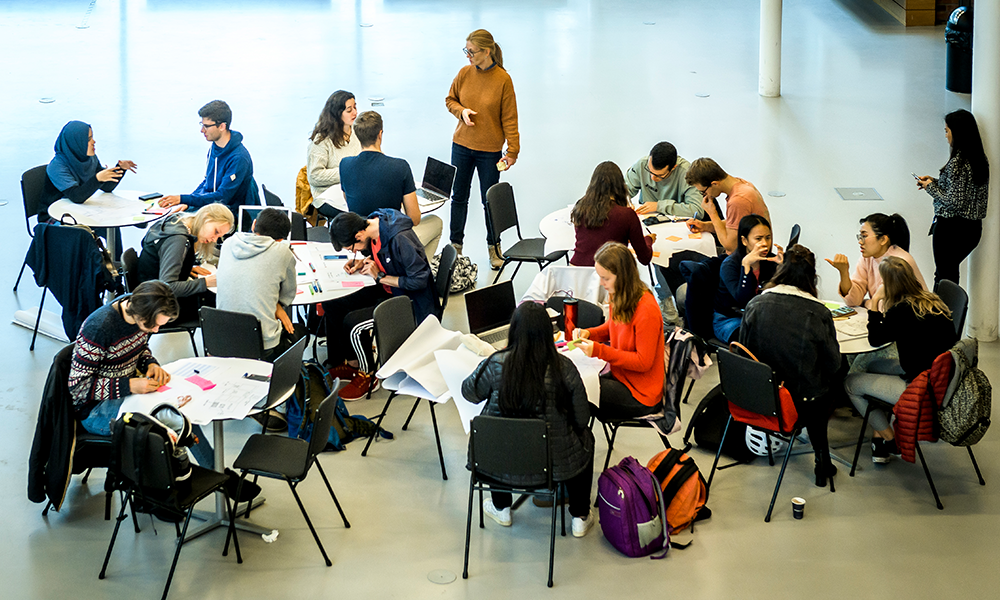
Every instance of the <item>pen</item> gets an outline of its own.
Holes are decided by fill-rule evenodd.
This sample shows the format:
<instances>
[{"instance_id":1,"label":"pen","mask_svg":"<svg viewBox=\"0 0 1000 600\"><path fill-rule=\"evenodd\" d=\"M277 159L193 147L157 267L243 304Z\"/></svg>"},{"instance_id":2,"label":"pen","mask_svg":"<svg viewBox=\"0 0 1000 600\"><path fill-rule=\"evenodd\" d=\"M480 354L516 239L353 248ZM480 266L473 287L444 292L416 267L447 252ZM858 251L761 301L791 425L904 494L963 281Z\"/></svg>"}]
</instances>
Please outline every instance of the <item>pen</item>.
<instances>
[{"instance_id":1,"label":"pen","mask_svg":"<svg viewBox=\"0 0 1000 600\"><path fill-rule=\"evenodd\" d=\"M196 374L200 374L200 371L197 369L193 369L194 373Z\"/></svg>"},{"instance_id":2,"label":"pen","mask_svg":"<svg viewBox=\"0 0 1000 600\"><path fill-rule=\"evenodd\" d=\"M309 288L310 294L313 295L315 294L315 292L311 284L310 283Z\"/></svg>"},{"instance_id":3,"label":"pen","mask_svg":"<svg viewBox=\"0 0 1000 600\"><path fill-rule=\"evenodd\" d=\"M318 280L318 279L315 281L317 289L320 292L318 293L322 293L322 289Z\"/></svg>"},{"instance_id":4,"label":"pen","mask_svg":"<svg viewBox=\"0 0 1000 600\"><path fill-rule=\"evenodd\" d=\"M313 265L310 261L308 264L311 270L315 273L316 271L315 267Z\"/></svg>"}]
</instances>

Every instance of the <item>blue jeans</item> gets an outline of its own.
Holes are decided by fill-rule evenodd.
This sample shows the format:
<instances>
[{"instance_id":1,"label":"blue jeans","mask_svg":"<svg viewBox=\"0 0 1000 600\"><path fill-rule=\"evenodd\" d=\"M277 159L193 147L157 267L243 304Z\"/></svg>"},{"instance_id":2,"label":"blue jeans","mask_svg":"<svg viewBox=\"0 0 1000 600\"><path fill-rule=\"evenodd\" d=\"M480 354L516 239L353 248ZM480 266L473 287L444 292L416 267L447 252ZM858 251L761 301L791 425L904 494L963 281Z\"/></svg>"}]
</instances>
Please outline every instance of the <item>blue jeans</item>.
<instances>
[{"instance_id":1,"label":"blue jeans","mask_svg":"<svg viewBox=\"0 0 1000 600\"><path fill-rule=\"evenodd\" d=\"M451 243L460 244L464 243L464 231L467 218L473 173L478 170L482 203L484 208L486 222L487 242L490 246L499 243L499 239L494 240L492 235L486 195L489 188L500 181L500 173L496 166L502 156L502 152L485 152L472 150L453 142L451 160L451 164L456 167L456 171L451 200L450 237Z\"/></svg>"},{"instance_id":2,"label":"blue jeans","mask_svg":"<svg viewBox=\"0 0 1000 600\"><path fill-rule=\"evenodd\" d=\"M81 423L85 430L96 435L111 436L111 425L117 418L123 398L103 401L93 408L88 416ZM199 441L189 449L199 465L206 468L214 469L214 452L212 448L199 425L193 425L192 431Z\"/></svg>"}]
</instances>

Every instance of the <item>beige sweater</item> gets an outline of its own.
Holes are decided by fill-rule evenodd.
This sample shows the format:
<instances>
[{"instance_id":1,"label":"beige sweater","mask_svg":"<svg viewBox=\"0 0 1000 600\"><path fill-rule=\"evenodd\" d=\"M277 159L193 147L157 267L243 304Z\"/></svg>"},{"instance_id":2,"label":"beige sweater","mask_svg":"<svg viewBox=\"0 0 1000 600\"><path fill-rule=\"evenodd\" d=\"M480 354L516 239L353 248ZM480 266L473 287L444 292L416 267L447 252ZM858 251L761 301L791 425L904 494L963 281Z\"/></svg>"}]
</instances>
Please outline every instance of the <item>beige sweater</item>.
<instances>
[{"instance_id":1,"label":"beige sweater","mask_svg":"<svg viewBox=\"0 0 1000 600\"><path fill-rule=\"evenodd\" d=\"M307 176L313 197L316 198L331 186L340 183L339 165L341 160L346 157L359 155L361 151L361 145L352 129L352 134L347 144L340 148L335 148L333 143L326 137L319 144L308 141L307 168Z\"/></svg>"}]
</instances>

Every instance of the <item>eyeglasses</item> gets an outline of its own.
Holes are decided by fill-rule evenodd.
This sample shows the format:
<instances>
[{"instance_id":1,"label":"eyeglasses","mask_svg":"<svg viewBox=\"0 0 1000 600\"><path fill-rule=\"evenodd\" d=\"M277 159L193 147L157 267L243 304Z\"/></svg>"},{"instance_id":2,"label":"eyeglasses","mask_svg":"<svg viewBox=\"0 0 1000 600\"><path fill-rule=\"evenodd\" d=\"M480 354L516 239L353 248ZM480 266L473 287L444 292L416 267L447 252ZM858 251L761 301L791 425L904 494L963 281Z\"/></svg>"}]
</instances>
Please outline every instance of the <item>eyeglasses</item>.
<instances>
[{"instance_id":1,"label":"eyeglasses","mask_svg":"<svg viewBox=\"0 0 1000 600\"><path fill-rule=\"evenodd\" d=\"M867 240L869 236L869 234L865 233L860 233L856 235L857 241L861 242ZM883 236L875 235L876 238L881 237Z\"/></svg>"},{"instance_id":2,"label":"eyeglasses","mask_svg":"<svg viewBox=\"0 0 1000 600\"><path fill-rule=\"evenodd\" d=\"M649 169L648 163L644 165L645 171L652 177L654 177L660 180L664 179L670 175L670 171L668 167L667 172L663 173L656 173Z\"/></svg>"},{"instance_id":3,"label":"eyeglasses","mask_svg":"<svg viewBox=\"0 0 1000 600\"><path fill-rule=\"evenodd\" d=\"M471 50L466 47L462 49L463 52L467 57L471 58L476 54L482 51L482 49L474 51Z\"/></svg>"},{"instance_id":4,"label":"eyeglasses","mask_svg":"<svg viewBox=\"0 0 1000 600\"><path fill-rule=\"evenodd\" d=\"M203 123L199 123L200 128L206 130L219 125L219 123L214 123L208 124L201 122Z\"/></svg>"}]
</instances>

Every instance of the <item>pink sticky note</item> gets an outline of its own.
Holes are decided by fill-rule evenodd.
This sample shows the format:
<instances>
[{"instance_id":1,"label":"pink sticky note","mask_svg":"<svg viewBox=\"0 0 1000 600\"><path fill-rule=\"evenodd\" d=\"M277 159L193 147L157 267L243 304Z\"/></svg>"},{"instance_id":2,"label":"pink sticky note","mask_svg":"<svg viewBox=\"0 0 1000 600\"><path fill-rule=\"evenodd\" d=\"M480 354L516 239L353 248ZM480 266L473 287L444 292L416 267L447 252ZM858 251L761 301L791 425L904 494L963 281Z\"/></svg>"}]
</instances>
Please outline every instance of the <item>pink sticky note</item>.
<instances>
[{"instance_id":1,"label":"pink sticky note","mask_svg":"<svg viewBox=\"0 0 1000 600\"><path fill-rule=\"evenodd\" d=\"M364 287L364 283L360 281L342 281L342 287L351 288Z\"/></svg>"},{"instance_id":2,"label":"pink sticky note","mask_svg":"<svg viewBox=\"0 0 1000 600\"><path fill-rule=\"evenodd\" d=\"M300 294L304 293L304 290L298 289L296 293L296 294Z\"/></svg>"},{"instance_id":3,"label":"pink sticky note","mask_svg":"<svg viewBox=\"0 0 1000 600\"><path fill-rule=\"evenodd\" d=\"M164 385L155 390L158 392L165 392L171 389L169 386Z\"/></svg>"},{"instance_id":4,"label":"pink sticky note","mask_svg":"<svg viewBox=\"0 0 1000 600\"><path fill-rule=\"evenodd\" d=\"M204 391L214 388L216 384L198 375L193 375L186 378L186 380L196 385Z\"/></svg>"}]
</instances>

